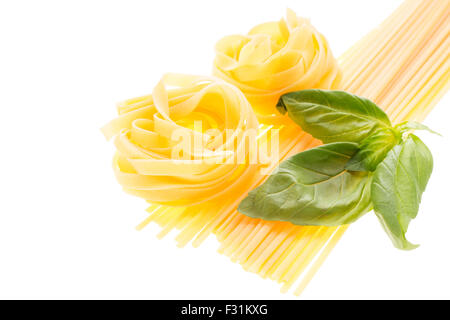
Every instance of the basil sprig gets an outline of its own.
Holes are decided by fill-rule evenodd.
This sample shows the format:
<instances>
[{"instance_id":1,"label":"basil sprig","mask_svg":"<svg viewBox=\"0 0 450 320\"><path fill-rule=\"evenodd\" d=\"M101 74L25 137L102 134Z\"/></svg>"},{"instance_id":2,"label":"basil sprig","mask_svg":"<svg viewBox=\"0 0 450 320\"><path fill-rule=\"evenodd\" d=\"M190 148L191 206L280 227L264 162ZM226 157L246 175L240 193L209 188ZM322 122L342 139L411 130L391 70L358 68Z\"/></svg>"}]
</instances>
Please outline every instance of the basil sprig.
<instances>
[{"instance_id":1,"label":"basil sprig","mask_svg":"<svg viewBox=\"0 0 450 320\"><path fill-rule=\"evenodd\" d=\"M329 91L314 89L294 92L283 95L276 106L282 114L287 113L292 120L314 137L322 141L324 145L307 150L291 157L281 163L276 171L262 185L251 191L247 197L240 203L238 211L251 217L267 220L287 221L297 225L334 226L352 223L373 209L396 248L410 250L418 247L409 242L405 237L410 221L417 216L422 195L432 172L433 159L430 151L418 137L408 132L412 130L426 130L436 133L418 122L409 121L393 126L384 111L371 101L342 91Z\"/></svg>"}]
</instances>

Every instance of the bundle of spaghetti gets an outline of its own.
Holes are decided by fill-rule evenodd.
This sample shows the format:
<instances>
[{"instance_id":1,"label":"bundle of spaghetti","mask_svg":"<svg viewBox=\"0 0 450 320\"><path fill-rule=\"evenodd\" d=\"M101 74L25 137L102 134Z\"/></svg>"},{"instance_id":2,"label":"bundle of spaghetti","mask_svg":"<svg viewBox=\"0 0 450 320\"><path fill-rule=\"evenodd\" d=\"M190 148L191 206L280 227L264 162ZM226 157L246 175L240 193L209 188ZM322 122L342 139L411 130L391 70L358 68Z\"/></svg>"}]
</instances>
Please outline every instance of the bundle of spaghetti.
<instances>
[{"instance_id":1,"label":"bundle of spaghetti","mask_svg":"<svg viewBox=\"0 0 450 320\"><path fill-rule=\"evenodd\" d=\"M449 26L449 4L441 1L412 1L399 10L406 10L406 15L396 15L384 23L385 27L378 28L378 33L372 33L367 41L374 47L357 46L345 55L341 65L344 66L344 89L360 95L370 97L387 111L395 123L407 119L422 120L442 95L447 91L449 84L448 38ZM299 294L347 227L332 228L326 227L302 227L264 221L253 221L236 213L230 224L230 230L220 229L218 238L222 241L221 251L242 264L245 269L280 282L283 291L287 291L322 249L322 254L317 259L295 293ZM355 69L354 56L364 56L365 51L371 55L360 61L360 65ZM296 146L288 154L296 153L303 150L303 146ZM311 141L311 145L315 144L314 139L304 139ZM404 23L396 23L403 18ZM353 70L347 73L346 67Z\"/></svg>"},{"instance_id":2,"label":"bundle of spaghetti","mask_svg":"<svg viewBox=\"0 0 450 320\"><path fill-rule=\"evenodd\" d=\"M339 61L344 75L340 88L373 100L387 112L395 124L406 119L422 121L448 89L450 84L449 46L450 16L450 4L448 0L407 0L375 30L370 33L341 57ZM284 222L265 221L244 216L236 211L237 206L248 191L263 181L265 177L261 176L237 197L198 206L172 208L154 205L148 209L151 214L138 228L142 228L153 220L163 227L159 236L164 236L173 228L181 230L176 239L181 247L193 240L192 245L197 246L212 232L222 244L219 251L242 265L244 269L258 274L264 278L269 278L282 284L282 291L286 291L302 276L301 281L294 294L300 294L346 230L348 226L332 227L309 227L297 226ZM299 130L295 135L282 125L280 135L281 145L280 150L281 160L291 155L320 144L321 143ZM274 126L261 126L262 131Z\"/></svg>"}]
</instances>

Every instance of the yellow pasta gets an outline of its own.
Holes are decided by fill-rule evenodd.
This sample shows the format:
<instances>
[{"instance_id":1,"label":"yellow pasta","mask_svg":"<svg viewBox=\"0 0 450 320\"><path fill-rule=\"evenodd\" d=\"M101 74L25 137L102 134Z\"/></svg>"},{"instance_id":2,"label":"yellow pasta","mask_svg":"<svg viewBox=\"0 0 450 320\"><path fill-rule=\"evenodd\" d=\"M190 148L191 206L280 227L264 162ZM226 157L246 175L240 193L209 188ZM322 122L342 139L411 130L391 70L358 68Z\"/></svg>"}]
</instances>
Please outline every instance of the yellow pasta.
<instances>
[{"instance_id":1,"label":"yellow pasta","mask_svg":"<svg viewBox=\"0 0 450 320\"><path fill-rule=\"evenodd\" d=\"M278 114L274 108L280 96L285 93L308 88L316 88L329 89L337 87L341 78L341 74L336 60L333 56L326 40L306 19L300 18L291 10L287 10L287 17L277 22L267 22L254 27L247 35L234 35L225 37L216 44L216 57L214 63L213 73L241 89L247 97L261 122L273 124L281 122L285 122L289 119Z\"/></svg>"},{"instance_id":2,"label":"yellow pasta","mask_svg":"<svg viewBox=\"0 0 450 320\"><path fill-rule=\"evenodd\" d=\"M250 31L248 35L225 37L216 46L217 56L214 62L214 74L232 85L229 92L239 96L234 87L238 87L246 96L261 123L259 127L260 133L275 128L280 129L280 161L293 154L318 145L319 141L313 139L276 113L275 106L278 97L285 92L308 88L339 88L372 99L389 114L395 124L406 119L422 121L450 86L449 38L450 26L450 0L406 0L391 16L354 46L339 59L342 76L324 38L305 20L297 17L290 10L286 20L259 25ZM300 294L348 227L303 227L284 222L265 221L244 216L236 211L237 205L248 192L267 178L249 164L232 169L248 173L245 179L240 180L235 177L234 185L229 194L216 195L198 187L202 183L191 180L189 186L198 191L190 205L181 206L193 196L182 193L184 188L169 180L165 186L175 185L179 193L173 203L161 193L156 199L140 191L156 189L156 184L139 185L133 181L132 187L122 182L126 189L155 203L149 208L150 216L137 227L142 228L150 222L157 222L162 228L159 238L176 229L180 230L176 238L179 247L190 243L197 247L211 234L215 234L221 244L219 251L242 265L244 269L281 283L283 291L288 291L300 277L302 279L294 294ZM138 152L144 148L138 145L134 148L119 150L115 162L119 180L122 173L139 175L135 161L122 161L125 154L131 159L148 159ZM188 95L192 96L203 88L204 83L193 81L189 85L168 93L169 108L159 108L159 113L164 114ZM152 96L128 100L119 107L120 117L132 114L141 108L154 105ZM129 120L114 122L104 129L107 136L115 135L129 137L132 128L131 115ZM158 159L170 159L161 150ZM223 183L220 179L214 185L229 186L230 182ZM268 138L260 134L260 144ZM157 204L177 204L177 208ZM273 169L277 163L270 163L267 167Z\"/></svg>"},{"instance_id":3,"label":"yellow pasta","mask_svg":"<svg viewBox=\"0 0 450 320\"><path fill-rule=\"evenodd\" d=\"M252 145L246 143L245 136L240 133L250 129L258 130L258 122L250 105L242 93L236 88L219 79L175 74L166 74L154 89L152 95L132 99L123 103L118 106L119 116L102 129L107 138L115 137L115 143L117 150L113 165L117 179L128 193L141 197L153 203L164 204L173 206L198 204L226 194L253 176L258 164L240 164L235 161L235 154L248 154ZM186 138L188 145L180 148L181 138ZM224 135L227 129L231 131L231 135ZM200 141L196 146L194 142L197 137ZM202 128L195 128L196 123L200 124ZM215 131L215 136L207 134ZM176 87L168 90L169 86Z\"/></svg>"}]
</instances>

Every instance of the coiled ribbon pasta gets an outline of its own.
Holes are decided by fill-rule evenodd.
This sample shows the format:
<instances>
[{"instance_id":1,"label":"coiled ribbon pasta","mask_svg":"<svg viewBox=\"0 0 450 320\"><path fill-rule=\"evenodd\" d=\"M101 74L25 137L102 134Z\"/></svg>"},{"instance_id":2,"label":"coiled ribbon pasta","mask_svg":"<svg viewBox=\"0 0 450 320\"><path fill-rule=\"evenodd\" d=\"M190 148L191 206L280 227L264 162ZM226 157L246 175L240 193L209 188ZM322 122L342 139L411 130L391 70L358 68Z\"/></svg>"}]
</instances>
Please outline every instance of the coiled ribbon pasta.
<instances>
[{"instance_id":1,"label":"coiled ribbon pasta","mask_svg":"<svg viewBox=\"0 0 450 320\"><path fill-rule=\"evenodd\" d=\"M276 112L275 105L282 94L298 90L314 88L329 89L337 87L342 77L336 60L332 54L325 37L321 34L305 19L297 17L293 10L288 10L286 19L276 22L263 23L255 27L246 35L233 35L222 38L216 45L216 55L213 68L213 74L240 88L244 93L254 109L260 121L266 123L278 123L288 117L282 117Z\"/></svg>"},{"instance_id":2,"label":"coiled ribbon pasta","mask_svg":"<svg viewBox=\"0 0 450 320\"><path fill-rule=\"evenodd\" d=\"M114 158L113 165L117 179L126 191L154 203L170 205L192 205L207 201L231 191L254 174L259 164L251 164L247 161L239 163L236 159L237 154L247 157L255 146L247 141L244 132L258 129L258 121L249 103L240 90L218 78L173 74L166 74L156 86L151 95L130 99L118 105L119 116L104 127L102 131L108 139L115 137L116 154ZM182 138L186 138L183 143L184 148L180 148Z\"/></svg>"}]
</instances>

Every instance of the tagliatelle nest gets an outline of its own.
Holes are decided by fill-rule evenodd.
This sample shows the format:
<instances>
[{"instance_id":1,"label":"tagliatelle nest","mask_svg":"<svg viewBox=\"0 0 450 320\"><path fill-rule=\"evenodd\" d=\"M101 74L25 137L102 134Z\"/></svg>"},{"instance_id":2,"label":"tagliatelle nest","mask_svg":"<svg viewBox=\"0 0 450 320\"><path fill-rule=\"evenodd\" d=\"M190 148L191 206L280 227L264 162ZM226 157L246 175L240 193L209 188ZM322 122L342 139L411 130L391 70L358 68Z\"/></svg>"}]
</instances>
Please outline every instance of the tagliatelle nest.
<instances>
[{"instance_id":1,"label":"tagliatelle nest","mask_svg":"<svg viewBox=\"0 0 450 320\"><path fill-rule=\"evenodd\" d=\"M288 10L286 19L282 19L278 22L269 22L261 24L251 29L247 35L233 35L222 38L216 45L216 57L214 63L213 74L233 84L242 90L251 104L261 122L275 123L287 118L277 114L275 106L280 96L285 93L303 89L315 88L328 89L336 88L340 82L341 74L337 61L333 56L326 39L305 19L297 17L293 10Z\"/></svg>"},{"instance_id":2,"label":"tagliatelle nest","mask_svg":"<svg viewBox=\"0 0 450 320\"><path fill-rule=\"evenodd\" d=\"M210 200L231 190L254 173L257 168L255 164L238 163L234 157L239 154L245 158L251 150L246 146L244 133L249 130L258 131L258 122L250 105L243 94L235 87L217 78L171 74L166 74L150 95L128 100L118 106L119 116L104 127L103 132L107 138L115 137L117 151L114 161L114 169L117 179L127 192L155 203L174 205L191 205ZM178 150L182 136L201 139L201 148L189 145L183 150ZM199 131L195 126L197 121L202 127ZM225 135L226 130L232 131L232 135ZM216 136L208 135L208 131L214 132Z\"/></svg>"}]
</instances>

